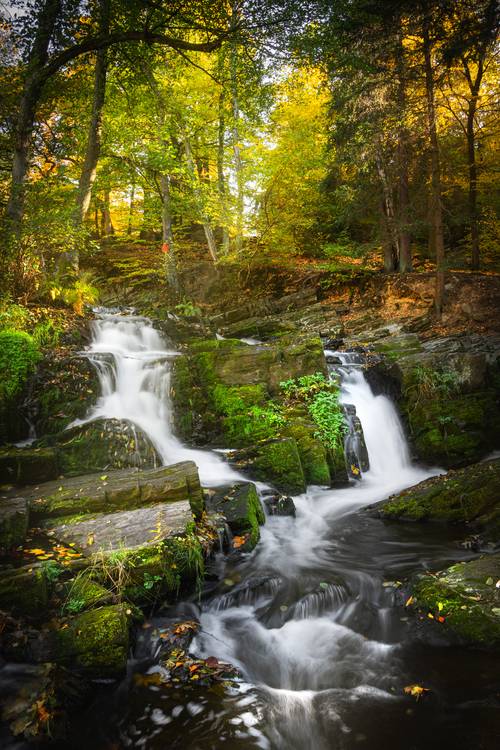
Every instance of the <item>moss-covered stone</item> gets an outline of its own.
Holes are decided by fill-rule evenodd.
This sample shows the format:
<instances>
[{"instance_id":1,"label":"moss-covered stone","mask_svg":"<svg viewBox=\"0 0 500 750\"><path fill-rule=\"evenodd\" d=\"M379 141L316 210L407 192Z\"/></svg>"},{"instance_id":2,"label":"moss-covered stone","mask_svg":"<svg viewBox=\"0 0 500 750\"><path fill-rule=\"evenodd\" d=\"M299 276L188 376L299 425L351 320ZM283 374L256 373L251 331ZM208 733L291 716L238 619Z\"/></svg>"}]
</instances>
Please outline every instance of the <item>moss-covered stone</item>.
<instances>
[{"instance_id":1,"label":"moss-covered stone","mask_svg":"<svg viewBox=\"0 0 500 750\"><path fill-rule=\"evenodd\" d=\"M63 607L63 611L68 614L74 614L106 604L112 603L113 597L113 593L98 582L94 581L87 570L66 583L64 587L64 593L65 599Z\"/></svg>"},{"instance_id":2,"label":"moss-covered stone","mask_svg":"<svg viewBox=\"0 0 500 750\"><path fill-rule=\"evenodd\" d=\"M22 331L10 330L2 330L0 334L0 443L20 437L19 412L18 414L19 400L28 380L29 376L33 371L40 356L37 345L29 334Z\"/></svg>"},{"instance_id":3,"label":"moss-covered stone","mask_svg":"<svg viewBox=\"0 0 500 750\"><path fill-rule=\"evenodd\" d=\"M285 416L285 424L281 429L281 434L295 439L304 473L306 483L318 485L331 485L330 469L328 461L328 450L317 436L317 428L312 422L305 407L295 407L287 412Z\"/></svg>"},{"instance_id":4,"label":"moss-covered stone","mask_svg":"<svg viewBox=\"0 0 500 750\"><path fill-rule=\"evenodd\" d=\"M142 431L130 422L123 420L113 420L100 419L84 425L74 427L56 435L47 437L37 442L35 446L55 446L60 473L66 476L74 476L94 471L103 471L107 469L130 467L149 468L162 464L152 443Z\"/></svg>"},{"instance_id":5,"label":"moss-covered stone","mask_svg":"<svg viewBox=\"0 0 500 750\"><path fill-rule=\"evenodd\" d=\"M46 352L29 383L29 396L26 406L30 413L30 417L38 435L56 434L62 431L75 420L84 418L100 393L100 387L96 369L87 358L68 349L58 349Z\"/></svg>"},{"instance_id":6,"label":"moss-covered stone","mask_svg":"<svg viewBox=\"0 0 500 750\"><path fill-rule=\"evenodd\" d=\"M43 619L46 614L48 599L47 580L39 566L0 570L0 609L16 615L27 616L34 619Z\"/></svg>"},{"instance_id":7,"label":"moss-covered stone","mask_svg":"<svg viewBox=\"0 0 500 750\"><path fill-rule=\"evenodd\" d=\"M421 609L432 614L435 619L442 618L439 622L463 640L473 645L484 647L500 647L500 605L499 590L495 587L500 577L500 555L495 554L465 563L459 563L437 574L420 576L414 584L414 594L417 606Z\"/></svg>"},{"instance_id":8,"label":"moss-covered stone","mask_svg":"<svg viewBox=\"0 0 500 750\"><path fill-rule=\"evenodd\" d=\"M383 518L416 521L469 522L483 528L491 539L500 538L500 459L477 464L439 476L433 477L390 498L386 501L373 507L376 513Z\"/></svg>"},{"instance_id":9,"label":"moss-covered stone","mask_svg":"<svg viewBox=\"0 0 500 750\"><path fill-rule=\"evenodd\" d=\"M29 518L27 502L24 498L14 497L0 500L0 554L4 553L13 548L22 544L26 536Z\"/></svg>"},{"instance_id":10,"label":"moss-covered stone","mask_svg":"<svg viewBox=\"0 0 500 750\"><path fill-rule=\"evenodd\" d=\"M282 492L289 494L299 494L305 491L306 485L304 474L295 438L284 438L263 442L250 448L232 452L229 456L229 460L239 469L246 469L253 478L263 481L269 482Z\"/></svg>"},{"instance_id":11,"label":"moss-covered stone","mask_svg":"<svg viewBox=\"0 0 500 750\"><path fill-rule=\"evenodd\" d=\"M184 439L201 444L212 442L240 446L247 445L256 440L273 437L278 434L276 421L273 417L273 406L268 404L269 399L280 395L279 383L283 380L305 374L320 372L326 374L326 366L320 337L309 337L303 341L261 346L248 346L240 342L220 341L199 342L190 347L185 357L176 359L173 364L172 379L172 396L174 407L176 432Z\"/></svg>"},{"instance_id":12,"label":"moss-covered stone","mask_svg":"<svg viewBox=\"0 0 500 750\"><path fill-rule=\"evenodd\" d=\"M239 483L230 487L224 487L211 492L208 503L210 509L224 516L232 533L239 538L237 548L246 551L252 550L258 542L260 537L260 525L265 524L265 515L255 487L252 483Z\"/></svg>"},{"instance_id":13,"label":"moss-covered stone","mask_svg":"<svg viewBox=\"0 0 500 750\"><path fill-rule=\"evenodd\" d=\"M55 659L59 664L70 665L95 677L110 677L117 676L125 671L127 661L129 645L129 632L130 618L126 613L126 605L112 605L88 611L68 621L56 634Z\"/></svg>"},{"instance_id":14,"label":"moss-covered stone","mask_svg":"<svg viewBox=\"0 0 500 750\"><path fill-rule=\"evenodd\" d=\"M20 485L36 484L48 481L57 477L59 473L56 452L53 448L16 448L12 447L0 449L0 483L10 483Z\"/></svg>"},{"instance_id":15,"label":"moss-covered stone","mask_svg":"<svg viewBox=\"0 0 500 750\"><path fill-rule=\"evenodd\" d=\"M79 476L47 483L34 488L26 488L22 494L29 504L33 520L39 523L47 519L63 517L84 517L89 514L104 513L141 508L167 502L188 501L192 512L197 518L202 515L204 508L204 501L197 468L193 461L185 461L177 464L141 471L130 469L107 472L103 474ZM12 490L5 496L12 497L17 496L17 491Z\"/></svg>"}]
</instances>

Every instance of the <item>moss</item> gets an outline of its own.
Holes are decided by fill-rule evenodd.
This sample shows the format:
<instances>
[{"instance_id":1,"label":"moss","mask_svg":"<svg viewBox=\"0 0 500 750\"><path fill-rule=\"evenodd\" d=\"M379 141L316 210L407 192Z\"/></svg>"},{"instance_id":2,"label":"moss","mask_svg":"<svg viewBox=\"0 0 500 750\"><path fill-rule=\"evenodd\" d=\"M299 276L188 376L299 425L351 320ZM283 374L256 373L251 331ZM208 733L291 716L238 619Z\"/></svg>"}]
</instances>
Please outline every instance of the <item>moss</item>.
<instances>
[{"instance_id":1,"label":"moss","mask_svg":"<svg viewBox=\"0 0 500 750\"><path fill-rule=\"evenodd\" d=\"M298 450L306 481L308 484L323 485L330 485L331 479L327 450L320 440L315 436L316 430L315 426L309 421L305 410L295 409L286 413L286 423L281 432L285 436L294 438L297 444Z\"/></svg>"},{"instance_id":2,"label":"moss","mask_svg":"<svg viewBox=\"0 0 500 750\"><path fill-rule=\"evenodd\" d=\"M305 491L306 487L305 479L296 441L292 438L287 438L280 440L270 441L257 447L255 457L252 463L252 470L257 478L274 484L280 491L290 494L299 494Z\"/></svg>"},{"instance_id":3,"label":"moss","mask_svg":"<svg viewBox=\"0 0 500 750\"><path fill-rule=\"evenodd\" d=\"M500 575L500 555L493 555L469 562L457 564L438 574L421 576L415 583L414 590L418 607L444 619L443 625L464 640L474 645L491 647L500 645L500 609L497 602L495 584Z\"/></svg>"},{"instance_id":4,"label":"moss","mask_svg":"<svg viewBox=\"0 0 500 750\"><path fill-rule=\"evenodd\" d=\"M252 483L238 483L227 490L215 494L210 503L211 508L224 516L233 534L239 537L246 537L246 541L237 548L247 551L253 550L260 538L260 525L265 524L265 515L255 487Z\"/></svg>"},{"instance_id":5,"label":"moss","mask_svg":"<svg viewBox=\"0 0 500 750\"><path fill-rule=\"evenodd\" d=\"M500 518L500 460L478 464L451 472L443 476L434 477L406 490L379 506L378 512L384 518L410 520L414 521L429 520L452 522L474 522L481 526L488 526Z\"/></svg>"},{"instance_id":6,"label":"moss","mask_svg":"<svg viewBox=\"0 0 500 750\"><path fill-rule=\"evenodd\" d=\"M56 659L59 663L71 665L97 677L115 676L124 672L126 667L129 644L129 619L124 605L113 605L92 610L84 613L70 620L67 627L61 629L57 632L56 643Z\"/></svg>"},{"instance_id":7,"label":"moss","mask_svg":"<svg viewBox=\"0 0 500 750\"><path fill-rule=\"evenodd\" d=\"M0 554L17 547L23 543L27 533L29 516L27 504L24 498L19 497L17 498L4 499L0 504Z\"/></svg>"},{"instance_id":8,"label":"moss","mask_svg":"<svg viewBox=\"0 0 500 750\"><path fill-rule=\"evenodd\" d=\"M40 356L37 346L30 335L24 332L11 330L2 330L0 334L0 401L9 401L18 395L22 389L28 377L33 370Z\"/></svg>"},{"instance_id":9,"label":"moss","mask_svg":"<svg viewBox=\"0 0 500 750\"><path fill-rule=\"evenodd\" d=\"M112 598L112 593L107 589L92 579L87 571L67 583L65 587L65 601L63 607L63 611L67 613L77 613L101 605L109 603Z\"/></svg>"},{"instance_id":10,"label":"moss","mask_svg":"<svg viewBox=\"0 0 500 750\"><path fill-rule=\"evenodd\" d=\"M0 609L19 615L42 619L45 615L48 604L48 595L47 582L42 569L38 567L25 567L16 569L0 571Z\"/></svg>"},{"instance_id":11,"label":"moss","mask_svg":"<svg viewBox=\"0 0 500 750\"><path fill-rule=\"evenodd\" d=\"M0 450L0 482L7 482L22 485L44 482L57 477L59 473L55 449L49 448L6 448Z\"/></svg>"}]
</instances>

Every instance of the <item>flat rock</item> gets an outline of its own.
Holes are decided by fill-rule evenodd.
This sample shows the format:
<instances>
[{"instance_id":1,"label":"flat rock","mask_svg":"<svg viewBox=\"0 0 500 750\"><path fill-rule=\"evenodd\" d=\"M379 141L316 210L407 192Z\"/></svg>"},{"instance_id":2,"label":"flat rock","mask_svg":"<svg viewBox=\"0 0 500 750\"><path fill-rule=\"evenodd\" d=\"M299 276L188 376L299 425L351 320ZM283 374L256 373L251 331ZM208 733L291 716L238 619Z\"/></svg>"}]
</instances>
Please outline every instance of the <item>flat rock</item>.
<instances>
[{"instance_id":1,"label":"flat rock","mask_svg":"<svg viewBox=\"0 0 500 750\"><path fill-rule=\"evenodd\" d=\"M163 503L150 507L99 515L79 522L58 525L51 529L56 539L67 544L71 544L88 556L100 551L108 551L153 546L171 537L184 533L187 525L193 518L188 500L172 503Z\"/></svg>"},{"instance_id":2,"label":"flat rock","mask_svg":"<svg viewBox=\"0 0 500 750\"><path fill-rule=\"evenodd\" d=\"M203 510L203 496L196 464L190 460L168 466L141 471L133 469L120 470L102 474L93 474L59 480L20 490L11 490L3 495L4 500L21 496L29 505L32 519L39 523L49 518L86 514L103 513L128 510L158 503L188 501L195 516L200 516Z\"/></svg>"}]
</instances>

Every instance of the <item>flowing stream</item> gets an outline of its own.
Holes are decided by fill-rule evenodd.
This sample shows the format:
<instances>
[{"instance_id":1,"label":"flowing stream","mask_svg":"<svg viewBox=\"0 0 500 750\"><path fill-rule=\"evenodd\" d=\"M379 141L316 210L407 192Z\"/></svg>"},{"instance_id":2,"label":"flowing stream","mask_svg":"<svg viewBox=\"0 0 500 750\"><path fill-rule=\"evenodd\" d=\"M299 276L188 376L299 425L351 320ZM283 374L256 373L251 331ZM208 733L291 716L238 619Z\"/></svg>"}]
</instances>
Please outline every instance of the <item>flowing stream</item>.
<instances>
[{"instance_id":1,"label":"flowing stream","mask_svg":"<svg viewBox=\"0 0 500 750\"><path fill-rule=\"evenodd\" d=\"M412 465L404 433L393 403L384 395L374 396L355 357L336 353L342 363L333 369L341 378L341 402L354 405L363 428L371 468L360 479L341 489L311 488L295 499L296 517L268 517L255 552L236 561L219 559L213 579L201 599L180 604L176 611L199 618L202 627L191 648L199 657L213 656L238 666L246 681L224 695L201 689L188 700L182 692L135 686L128 680L110 703L100 703L90 724L112 724L123 748L280 748L294 750L333 748L387 748L474 747L463 722L477 726L481 709L470 705L465 719L462 704L469 700L468 687L475 678L481 700L492 680L489 659L444 647L444 643L421 644L412 619L405 610L399 582L406 576L429 568L436 569L472 555L458 546L456 532L414 525L386 524L357 511L429 476L430 472ZM94 339L88 353L100 372L102 395L89 418L112 417L131 420L149 436L166 464L189 458L197 462L203 484L219 484L239 478L215 453L187 449L172 435L169 397L169 362L177 355L143 317L104 316L95 322ZM154 672L162 668L155 662L152 641L141 639L131 669ZM425 683L431 692L420 704L404 696L404 687L413 682ZM149 625L161 627L161 616Z\"/></svg>"}]
</instances>

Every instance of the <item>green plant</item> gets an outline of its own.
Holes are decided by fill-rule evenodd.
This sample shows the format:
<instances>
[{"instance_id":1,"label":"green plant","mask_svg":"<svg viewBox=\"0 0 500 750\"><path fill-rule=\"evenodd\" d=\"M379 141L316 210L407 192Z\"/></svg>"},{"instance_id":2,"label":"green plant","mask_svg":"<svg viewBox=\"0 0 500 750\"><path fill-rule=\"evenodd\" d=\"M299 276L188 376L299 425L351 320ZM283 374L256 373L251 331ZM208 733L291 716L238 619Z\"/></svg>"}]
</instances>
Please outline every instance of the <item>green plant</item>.
<instances>
[{"instance_id":1,"label":"green plant","mask_svg":"<svg viewBox=\"0 0 500 750\"><path fill-rule=\"evenodd\" d=\"M64 612L71 614L76 614L82 611L85 607L85 602L83 599L75 598L69 598L64 605Z\"/></svg>"},{"instance_id":2,"label":"green plant","mask_svg":"<svg viewBox=\"0 0 500 750\"><path fill-rule=\"evenodd\" d=\"M54 560L50 560L48 561L44 561L41 565L42 572L46 579L49 585L55 583L59 578L64 571L64 568Z\"/></svg>"},{"instance_id":3,"label":"green plant","mask_svg":"<svg viewBox=\"0 0 500 750\"><path fill-rule=\"evenodd\" d=\"M16 396L21 390L27 378L35 368L40 356L38 348L32 337L28 334L21 331L5 330L0 332L0 398L10 399Z\"/></svg>"},{"instance_id":4,"label":"green plant","mask_svg":"<svg viewBox=\"0 0 500 750\"><path fill-rule=\"evenodd\" d=\"M296 379L290 379L280 382L280 386L286 398L290 400L299 400L303 401L307 400L313 395L322 390L329 389L334 385L330 383L320 371L311 375L302 376Z\"/></svg>"},{"instance_id":5,"label":"green plant","mask_svg":"<svg viewBox=\"0 0 500 750\"><path fill-rule=\"evenodd\" d=\"M175 312L179 315L187 317L192 317L201 315L201 309L194 305L192 301L185 299L181 303L177 304L174 308Z\"/></svg>"},{"instance_id":6,"label":"green plant","mask_svg":"<svg viewBox=\"0 0 500 750\"><path fill-rule=\"evenodd\" d=\"M343 411L338 399L338 392L328 391L323 391L316 394L308 406L308 410L313 420L318 427L317 436L326 445L333 450L337 450L342 446L346 430L345 420Z\"/></svg>"},{"instance_id":7,"label":"green plant","mask_svg":"<svg viewBox=\"0 0 500 750\"><path fill-rule=\"evenodd\" d=\"M162 581L162 575L152 575L146 571L143 575L143 585L144 589L149 590L153 589L156 584Z\"/></svg>"},{"instance_id":8,"label":"green plant","mask_svg":"<svg viewBox=\"0 0 500 750\"><path fill-rule=\"evenodd\" d=\"M0 329L9 329L24 330L29 325L30 319L30 313L28 309L22 305L11 303L0 310Z\"/></svg>"},{"instance_id":9,"label":"green plant","mask_svg":"<svg viewBox=\"0 0 500 750\"><path fill-rule=\"evenodd\" d=\"M456 371L447 369L438 370L422 365L417 365L413 371L413 376L411 381L405 389L405 395L409 395L412 391L416 392L417 396L416 403L421 399L430 399L434 398L445 399L449 398L457 394L460 390L460 380Z\"/></svg>"},{"instance_id":10,"label":"green plant","mask_svg":"<svg viewBox=\"0 0 500 750\"><path fill-rule=\"evenodd\" d=\"M94 304L98 299L99 291L92 283L93 279L92 275L87 272L82 272L76 279L71 286L65 286L59 283L54 283L49 286L49 293L53 301L59 298L72 307L76 314L82 315L85 304Z\"/></svg>"}]
</instances>

